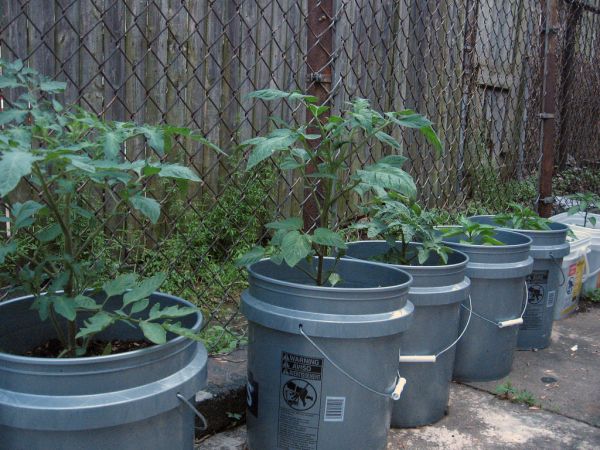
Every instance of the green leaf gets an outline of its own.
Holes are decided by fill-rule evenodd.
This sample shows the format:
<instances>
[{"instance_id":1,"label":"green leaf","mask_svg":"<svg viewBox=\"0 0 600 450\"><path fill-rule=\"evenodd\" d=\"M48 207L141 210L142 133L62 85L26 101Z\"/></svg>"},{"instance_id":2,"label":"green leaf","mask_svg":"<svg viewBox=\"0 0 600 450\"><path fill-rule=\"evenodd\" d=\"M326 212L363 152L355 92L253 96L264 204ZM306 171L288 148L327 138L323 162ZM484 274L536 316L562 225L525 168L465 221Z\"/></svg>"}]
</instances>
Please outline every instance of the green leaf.
<instances>
[{"instance_id":1,"label":"green leaf","mask_svg":"<svg viewBox=\"0 0 600 450\"><path fill-rule=\"evenodd\" d=\"M401 146L399 142L394 138L388 134L382 131L380 131L375 133L375 137L381 142L392 147L393 148L397 149L401 148Z\"/></svg>"},{"instance_id":2,"label":"green leaf","mask_svg":"<svg viewBox=\"0 0 600 450\"><path fill-rule=\"evenodd\" d=\"M296 217L292 217L287 219L280 221L271 222L266 224L265 227L269 229L282 230L299 230L303 228L303 219Z\"/></svg>"},{"instance_id":3,"label":"green leaf","mask_svg":"<svg viewBox=\"0 0 600 450\"><path fill-rule=\"evenodd\" d=\"M15 229L18 229L29 226L33 223L32 217L40 210L45 207L39 203L32 200L29 200L23 203L18 202L13 205L11 212L13 216L14 225L13 225Z\"/></svg>"},{"instance_id":4,"label":"green leaf","mask_svg":"<svg viewBox=\"0 0 600 450\"><path fill-rule=\"evenodd\" d=\"M284 170L291 170L305 166L307 164L304 162L299 162L294 158L290 156L286 157L286 159L285 157L279 165L280 168Z\"/></svg>"},{"instance_id":5,"label":"green leaf","mask_svg":"<svg viewBox=\"0 0 600 450\"><path fill-rule=\"evenodd\" d=\"M117 161L120 153L121 145L124 140L123 134L118 132L112 131L107 131L103 136L103 150L105 159L112 161Z\"/></svg>"},{"instance_id":6,"label":"green leaf","mask_svg":"<svg viewBox=\"0 0 600 450\"><path fill-rule=\"evenodd\" d=\"M47 80L49 81L42 81L39 86L41 91L52 93L57 93L61 92L65 90L67 85L66 82L53 81Z\"/></svg>"},{"instance_id":7,"label":"green leaf","mask_svg":"<svg viewBox=\"0 0 600 450\"><path fill-rule=\"evenodd\" d=\"M341 277L339 274L335 273L331 273L328 278L328 281L332 287L339 283L341 281Z\"/></svg>"},{"instance_id":8,"label":"green leaf","mask_svg":"<svg viewBox=\"0 0 600 450\"><path fill-rule=\"evenodd\" d=\"M382 164L386 164L394 167L401 168L403 165L408 159L409 158L399 155L388 155L378 160L377 163Z\"/></svg>"},{"instance_id":9,"label":"green leaf","mask_svg":"<svg viewBox=\"0 0 600 450\"><path fill-rule=\"evenodd\" d=\"M100 311L83 322L85 326L81 327L79 331L76 336L76 338L82 338L87 337L93 335L102 331L112 324L116 319L112 316L104 311Z\"/></svg>"},{"instance_id":10,"label":"green leaf","mask_svg":"<svg viewBox=\"0 0 600 450\"><path fill-rule=\"evenodd\" d=\"M23 85L13 76L0 76L0 89L10 89L20 87Z\"/></svg>"},{"instance_id":11,"label":"green leaf","mask_svg":"<svg viewBox=\"0 0 600 450\"><path fill-rule=\"evenodd\" d=\"M148 143L152 149L156 151L159 156L163 156L165 152L165 137L164 130L157 127L144 126L139 128L140 129L148 141Z\"/></svg>"},{"instance_id":12,"label":"green leaf","mask_svg":"<svg viewBox=\"0 0 600 450\"><path fill-rule=\"evenodd\" d=\"M62 234L62 230L59 224L55 223L43 229L35 234L36 238L41 242L50 242L52 241Z\"/></svg>"},{"instance_id":13,"label":"green leaf","mask_svg":"<svg viewBox=\"0 0 600 450\"><path fill-rule=\"evenodd\" d=\"M0 198L11 192L18 184L22 177L30 174L33 162L43 159L41 157L35 156L30 153L21 151L10 151L2 154L0 161Z\"/></svg>"},{"instance_id":14,"label":"green leaf","mask_svg":"<svg viewBox=\"0 0 600 450\"><path fill-rule=\"evenodd\" d=\"M325 228L317 228L314 232L312 236L312 241L318 244L333 247L342 249L346 249L347 247L346 243L340 234L337 233Z\"/></svg>"},{"instance_id":15,"label":"green leaf","mask_svg":"<svg viewBox=\"0 0 600 450\"><path fill-rule=\"evenodd\" d=\"M102 285L102 288L108 298L118 295L122 294L129 289L131 289L136 286L137 282L137 276L134 274L125 274L119 276L113 280L109 280Z\"/></svg>"},{"instance_id":16,"label":"green leaf","mask_svg":"<svg viewBox=\"0 0 600 450\"><path fill-rule=\"evenodd\" d=\"M194 307L182 307L175 305L166 307L162 309L157 308L157 304L155 304L151 310L149 314L149 320L155 320L163 318L175 318L182 317L198 313L198 309Z\"/></svg>"},{"instance_id":17,"label":"green leaf","mask_svg":"<svg viewBox=\"0 0 600 450\"><path fill-rule=\"evenodd\" d=\"M276 129L266 137L253 143L254 147L248 159L246 170L249 170L278 151L290 148L296 141L298 136L293 130L285 129Z\"/></svg>"},{"instance_id":18,"label":"green leaf","mask_svg":"<svg viewBox=\"0 0 600 450\"><path fill-rule=\"evenodd\" d=\"M149 304L149 300L148 298L144 298L132 304L131 310L130 313L133 314L140 312L147 308Z\"/></svg>"},{"instance_id":19,"label":"green leaf","mask_svg":"<svg viewBox=\"0 0 600 450\"><path fill-rule=\"evenodd\" d=\"M163 323L162 326L170 332L187 338L192 340L199 341L201 340L200 335L187 328L181 326L179 322L175 324L167 323Z\"/></svg>"},{"instance_id":20,"label":"green leaf","mask_svg":"<svg viewBox=\"0 0 600 450\"><path fill-rule=\"evenodd\" d=\"M416 187L413 179L408 173L398 168L385 163L376 163L363 170L357 170L356 174L362 183L374 188L379 188L393 191L410 198L416 198Z\"/></svg>"},{"instance_id":21,"label":"green leaf","mask_svg":"<svg viewBox=\"0 0 600 450\"><path fill-rule=\"evenodd\" d=\"M247 266L259 261L265 256L265 249L262 247L255 247L235 260L235 265L239 267L243 266Z\"/></svg>"},{"instance_id":22,"label":"green leaf","mask_svg":"<svg viewBox=\"0 0 600 450\"><path fill-rule=\"evenodd\" d=\"M595 217L590 217L587 219L595 228L596 222L597 224L597 221Z\"/></svg>"},{"instance_id":23,"label":"green leaf","mask_svg":"<svg viewBox=\"0 0 600 450\"><path fill-rule=\"evenodd\" d=\"M32 310L37 310L41 321L45 321L48 319L49 315L50 302L52 298L47 295L42 295L36 297L31 307Z\"/></svg>"},{"instance_id":24,"label":"green leaf","mask_svg":"<svg viewBox=\"0 0 600 450\"><path fill-rule=\"evenodd\" d=\"M201 180L195 172L188 167L177 164L169 164L167 165L163 165L159 173L159 177L193 181L194 182L200 182Z\"/></svg>"},{"instance_id":25,"label":"green leaf","mask_svg":"<svg viewBox=\"0 0 600 450\"><path fill-rule=\"evenodd\" d=\"M140 321L139 325L145 337L150 341L156 344L164 344L166 341L166 331L160 324L152 323L153 322Z\"/></svg>"},{"instance_id":26,"label":"green leaf","mask_svg":"<svg viewBox=\"0 0 600 450\"><path fill-rule=\"evenodd\" d=\"M166 278L166 274L162 273L158 273L152 277L143 279L137 287L126 293L123 297L123 305L126 306L129 304L148 297L157 290L164 282Z\"/></svg>"},{"instance_id":27,"label":"green leaf","mask_svg":"<svg viewBox=\"0 0 600 450\"><path fill-rule=\"evenodd\" d=\"M74 299L62 296L58 296L54 298L53 305L54 310L59 314L65 318L70 321L74 321L76 317L76 312L75 303Z\"/></svg>"},{"instance_id":28,"label":"green leaf","mask_svg":"<svg viewBox=\"0 0 600 450\"><path fill-rule=\"evenodd\" d=\"M9 109L11 110L0 111L0 127L14 121L18 124L22 123L25 119L29 111L25 110Z\"/></svg>"},{"instance_id":29,"label":"green leaf","mask_svg":"<svg viewBox=\"0 0 600 450\"><path fill-rule=\"evenodd\" d=\"M309 237L295 230L290 232L283 238L281 248L282 255L285 261L290 267L294 267L297 263L311 254L312 250L311 243Z\"/></svg>"},{"instance_id":30,"label":"green leaf","mask_svg":"<svg viewBox=\"0 0 600 450\"><path fill-rule=\"evenodd\" d=\"M97 310L102 308L102 306L96 303L96 301L90 297L83 295L77 295L74 300L75 302L75 306L78 308L89 310Z\"/></svg>"},{"instance_id":31,"label":"green leaf","mask_svg":"<svg viewBox=\"0 0 600 450\"><path fill-rule=\"evenodd\" d=\"M7 256L16 252L17 250L17 246L16 242L11 242L5 245L0 245L0 264L3 264L5 260L6 256Z\"/></svg>"},{"instance_id":32,"label":"green leaf","mask_svg":"<svg viewBox=\"0 0 600 450\"><path fill-rule=\"evenodd\" d=\"M146 217L150 220L152 224L156 224L160 216L160 205L155 199L148 197L143 197L138 195L130 198L129 201L134 208L142 213Z\"/></svg>"},{"instance_id":33,"label":"green leaf","mask_svg":"<svg viewBox=\"0 0 600 450\"><path fill-rule=\"evenodd\" d=\"M247 95L248 98L254 98L268 101L280 99L287 98L291 100L306 100L310 102L318 101L316 97L302 94L298 92L287 92L276 89L265 89L252 92Z\"/></svg>"}]
</instances>

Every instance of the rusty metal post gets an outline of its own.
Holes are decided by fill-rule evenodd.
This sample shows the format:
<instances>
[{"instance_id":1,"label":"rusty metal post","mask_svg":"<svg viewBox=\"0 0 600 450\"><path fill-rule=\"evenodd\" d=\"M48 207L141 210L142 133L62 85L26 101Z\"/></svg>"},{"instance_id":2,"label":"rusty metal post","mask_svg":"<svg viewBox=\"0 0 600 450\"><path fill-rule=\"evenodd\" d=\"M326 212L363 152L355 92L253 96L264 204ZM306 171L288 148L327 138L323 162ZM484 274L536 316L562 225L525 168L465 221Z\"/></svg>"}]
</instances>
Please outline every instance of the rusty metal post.
<instances>
[{"instance_id":1,"label":"rusty metal post","mask_svg":"<svg viewBox=\"0 0 600 450\"><path fill-rule=\"evenodd\" d=\"M552 193L552 181L554 165L554 153L557 135L555 117L556 113L557 93L558 53L558 38L557 34L559 26L558 7L558 0L542 0L541 5L542 23L543 72L542 91L542 107L540 115L541 121L540 146L542 155L540 167L538 209L538 213L543 217L551 217L553 200Z\"/></svg>"},{"instance_id":2,"label":"rusty metal post","mask_svg":"<svg viewBox=\"0 0 600 450\"><path fill-rule=\"evenodd\" d=\"M307 53L306 57L307 71L307 93L318 98L321 104L327 103L330 99L332 76L333 30L333 0L307 0ZM314 196L322 196L321 183L311 186L305 186L304 190L303 215L305 230L319 225L319 214L317 204ZM318 148L320 142L316 140L310 142L314 149ZM315 167L309 166L306 172L311 173L315 171ZM312 116L307 110L307 119L311 120ZM329 113L325 113L322 117L327 117Z\"/></svg>"}]
</instances>

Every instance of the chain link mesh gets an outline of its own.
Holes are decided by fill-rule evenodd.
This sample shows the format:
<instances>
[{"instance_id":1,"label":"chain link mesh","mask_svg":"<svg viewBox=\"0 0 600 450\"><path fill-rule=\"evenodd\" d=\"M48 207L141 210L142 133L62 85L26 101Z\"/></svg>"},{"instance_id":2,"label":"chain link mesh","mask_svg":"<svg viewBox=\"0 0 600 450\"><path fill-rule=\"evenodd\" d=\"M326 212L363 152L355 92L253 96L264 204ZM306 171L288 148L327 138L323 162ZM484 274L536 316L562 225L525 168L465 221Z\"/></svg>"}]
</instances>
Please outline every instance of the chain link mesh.
<instances>
[{"instance_id":1,"label":"chain link mesh","mask_svg":"<svg viewBox=\"0 0 600 450\"><path fill-rule=\"evenodd\" d=\"M107 119L182 125L198 129L228 153L225 157L182 139L167 158L190 163L202 177L204 183L182 195L175 187L153 191L164 209L160 224L147 228L137 216L110 224L106 237L119 265L113 269L134 268L140 271L169 270L169 289L199 303L205 312L207 324L220 332L217 341L229 330L244 333L238 310L239 293L245 276L231 265L234 258L266 235L263 224L274 216L297 213L306 201L304 187L292 171L281 171L267 165L257 173L244 173L244 155L236 148L241 141L267 130L269 115L293 121L304 117L304 112L285 102L256 104L245 96L255 89L307 90L317 85L328 86L328 100L336 112L354 97L368 98L378 110L414 109L430 118L445 144L445 153L438 157L421 137L409 131L398 135L424 205L454 211L472 208L503 209L509 199L535 202L541 153L540 136L544 50L541 39L541 2L529 0L335 0L330 18L327 1L258 0L254 1L122 0L17 0L6 2L0 22L0 56L8 61L18 58L43 73L70 84L61 101L86 108ZM571 164L598 166L600 140L600 0L560 1L559 58L556 159L561 167ZM315 35L313 41L330 56L321 68L308 58L309 17L329 22L333 40ZM358 151L353 164L363 165L392 150L374 144ZM114 204L114 197L104 193L95 209L99 217ZM128 146L125 156L131 160L152 150L140 145ZM323 84L317 75L329 65L333 76ZM24 185L16 195L25 198L35 193ZM342 219L353 213L343 204L337 215ZM4 102L10 102L10 93L4 93Z\"/></svg>"}]
</instances>

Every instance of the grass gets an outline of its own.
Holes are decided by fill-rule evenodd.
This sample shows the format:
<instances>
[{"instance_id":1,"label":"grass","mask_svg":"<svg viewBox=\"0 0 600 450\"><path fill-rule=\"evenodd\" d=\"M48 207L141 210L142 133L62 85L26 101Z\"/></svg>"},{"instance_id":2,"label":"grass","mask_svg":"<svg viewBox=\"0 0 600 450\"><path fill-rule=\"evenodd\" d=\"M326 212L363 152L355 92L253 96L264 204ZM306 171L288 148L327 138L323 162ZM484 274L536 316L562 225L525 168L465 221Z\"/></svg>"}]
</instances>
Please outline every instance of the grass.
<instances>
[{"instance_id":1,"label":"grass","mask_svg":"<svg viewBox=\"0 0 600 450\"><path fill-rule=\"evenodd\" d=\"M521 390L513 386L510 381L506 381L495 388L494 393L500 398L511 401L513 403L524 404L530 407L541 406L539 401L535 398L534 394L527 390Z\"/></svg>"}]
</instances>

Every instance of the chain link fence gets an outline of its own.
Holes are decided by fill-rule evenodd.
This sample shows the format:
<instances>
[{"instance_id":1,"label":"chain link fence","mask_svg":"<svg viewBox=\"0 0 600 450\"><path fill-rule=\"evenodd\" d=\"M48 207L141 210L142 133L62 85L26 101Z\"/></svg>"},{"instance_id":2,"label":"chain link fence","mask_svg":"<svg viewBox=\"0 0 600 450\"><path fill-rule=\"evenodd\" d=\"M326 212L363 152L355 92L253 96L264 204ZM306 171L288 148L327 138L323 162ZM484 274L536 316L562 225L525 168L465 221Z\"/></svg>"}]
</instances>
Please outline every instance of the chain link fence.
<instances>
[{"instance_id":1,"label":"chain link fence","mask_svg":"<svg viewBox=\"0 0 600 450\"><path fill-rule=\"evenodd\" d=\"M226 151L222 156L190 141L180 140L167 158L192 164L204 182L182 194L176 187L153 192L164 208L159 224L145 228L134 218L110 226L97 253L108 260L112 272L132 268L145 274L164 269L170 273L165 289L197 302L205 310L211 343L218 347L222 341L243 334L244 327L238 311L239 292L244 286L244 277L231 261L265 236L264 224L275 216L296 213L311 199L293 171L281 171L267 163L256 173L244 173L245 156L237 144L268 129L270 115L291 121L303 120L304 112L287 102L255 103L246 94L261 88L310 91L339 111L348 100L361 96L383 111L411 108L431 118L446 148L439 157L421 137L408 131L400 135L409 170L417 182L421 202L432 208L454 211L476 208L501 211L511 199L535 204L542 157L542 121L553 120L556 130L553 146L557 164L597 165L600 145L600 1L466 0L227 0L14 0L4 3L0 24L0 56L7 60L20 59L40 72L69 83L61 101L83 107L109 120L132 120L142 123L167 123L195 128ZM560 27L556 29L558 72L553 80L546 68L548 49L544 40L544 8L557 7ZM364 164L393 150L373 144L357 150L355 164ZM544 117L542 106L547 82L556 86L556 117ZM140 144L124 150L130 160L151 151ZM112 195L99 195L98 215L111 206ZM36 192L24 185L16 195L26 198ZM10 92L5 92L3 105L11 104ZM344 218L351 210L337 211Z\"/></svg>"}]
</instances>

